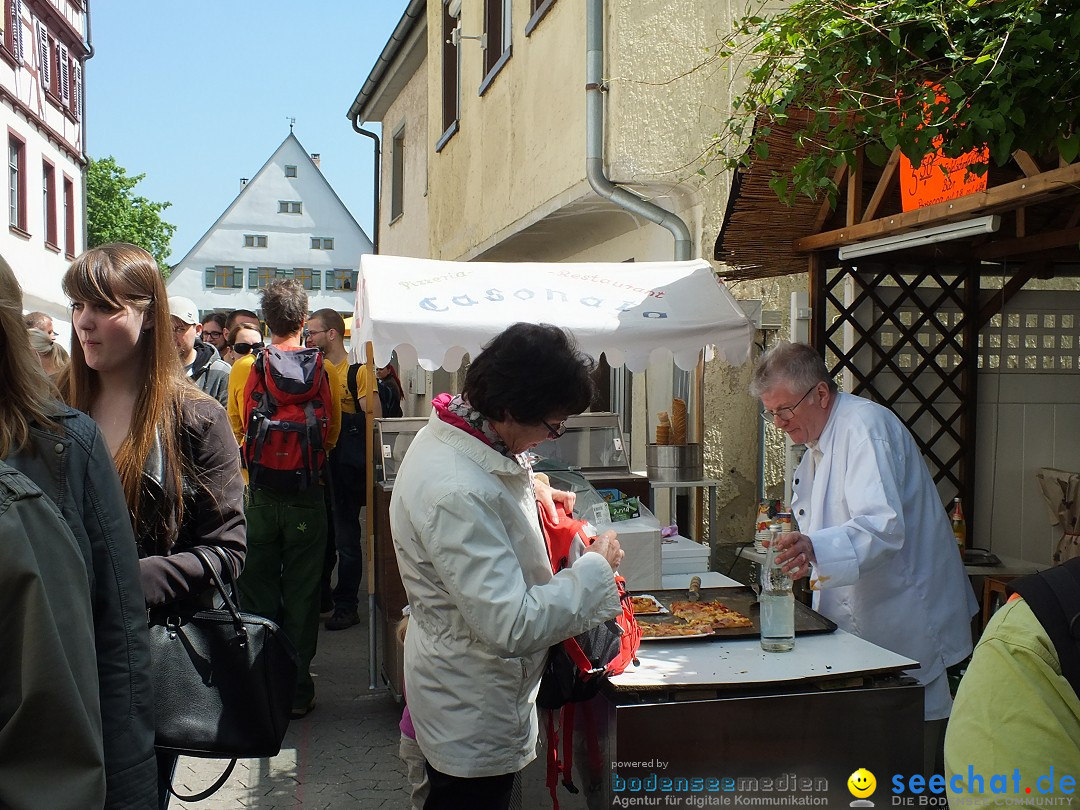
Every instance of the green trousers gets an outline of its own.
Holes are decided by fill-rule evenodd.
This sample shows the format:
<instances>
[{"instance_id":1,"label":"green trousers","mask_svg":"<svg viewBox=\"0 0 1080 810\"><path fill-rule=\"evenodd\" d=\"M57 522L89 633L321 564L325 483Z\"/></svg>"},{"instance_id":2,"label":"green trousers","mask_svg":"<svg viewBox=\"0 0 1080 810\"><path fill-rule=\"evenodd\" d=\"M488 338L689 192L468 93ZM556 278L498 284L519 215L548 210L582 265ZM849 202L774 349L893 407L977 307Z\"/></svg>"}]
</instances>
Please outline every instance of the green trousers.
<instances>
[{"instance_id":1,"label":"green trousers","mask_svg":"<svg viewBox=\"0 0 1080 810\"><path fill-rule=\"evenodd\" d=\"M248 489L246 497L247 551L245 566L238 583L243 609L271 619L279 625L296 648L300 661L297 689L293 704L295 708L306 708L314 696L314 686L309 667L317 649L321 580L327 534L327 517L322 486L317 486L300 493L288 494L261 489Z\"/></svg>"}]
</instances>

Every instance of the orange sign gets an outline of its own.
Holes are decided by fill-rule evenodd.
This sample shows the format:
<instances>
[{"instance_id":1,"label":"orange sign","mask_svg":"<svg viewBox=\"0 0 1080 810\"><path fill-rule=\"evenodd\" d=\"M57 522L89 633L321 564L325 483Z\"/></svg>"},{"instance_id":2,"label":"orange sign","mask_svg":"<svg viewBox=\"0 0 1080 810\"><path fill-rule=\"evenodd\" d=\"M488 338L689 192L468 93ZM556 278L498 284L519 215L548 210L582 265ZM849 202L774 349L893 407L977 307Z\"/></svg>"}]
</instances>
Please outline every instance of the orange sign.
<instances>
[{"instance_id":1,"label":"orange sign","mask_svg":"<svg viewBox=\"0 0 1080 810\"><path fill-rule=\"evenodd\" d=\"M940 148L924 157L922 163L915 167L906 156L901 156L900 169L901 173L900 180L903 211L910 211L987 189L987 173L976 175L968 172L967 167L972 164L989 162L989 153L987 147L980 147L956 158L947 158L942 155Z\"/></svg>"},{"instance_id":2,"label":"orange sign","mask_svg":"<svg viewBox=\"0 0 1080 810\"><path fill-rule=\"evenodd\" d=\"M941 151L942 139L940 135L933 140L934 151L926 155L917 167L905 156L901 154L900 167L900 180L903 212L910 211L987 189L987 172L980 175L970 173L967 168L973 164L989 164L989 151L987 147L976 148L956 158L946 158ZM936 93L938 103L947 103L949 99L938 85L931 85Z\"/></svg>"}]
</instances>

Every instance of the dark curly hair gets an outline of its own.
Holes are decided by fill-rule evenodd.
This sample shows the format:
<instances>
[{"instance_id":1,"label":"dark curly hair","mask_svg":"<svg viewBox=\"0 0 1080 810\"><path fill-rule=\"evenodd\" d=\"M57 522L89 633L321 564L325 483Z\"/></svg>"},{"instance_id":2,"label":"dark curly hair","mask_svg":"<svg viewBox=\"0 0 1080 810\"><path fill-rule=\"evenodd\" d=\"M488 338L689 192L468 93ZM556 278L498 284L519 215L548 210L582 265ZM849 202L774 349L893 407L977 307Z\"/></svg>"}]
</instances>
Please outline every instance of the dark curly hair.
<instances>
[{"instance_id":1,"label":"dark curly hair","mask_svg":"<svg viewBox=\"0 0 1080 810\"><path fill-rule=\"evenodd\" d=\"M489 419L501 421L509 417L524 425L535 425L554 415L574 415L586 410L592 401L594 391L593 374L596 365L591 358L580 351L572 335L567 331L549 324L515 323L491 340L472 362L466 374L463 395L470 405Z\"/></svg>"}]
</instances>

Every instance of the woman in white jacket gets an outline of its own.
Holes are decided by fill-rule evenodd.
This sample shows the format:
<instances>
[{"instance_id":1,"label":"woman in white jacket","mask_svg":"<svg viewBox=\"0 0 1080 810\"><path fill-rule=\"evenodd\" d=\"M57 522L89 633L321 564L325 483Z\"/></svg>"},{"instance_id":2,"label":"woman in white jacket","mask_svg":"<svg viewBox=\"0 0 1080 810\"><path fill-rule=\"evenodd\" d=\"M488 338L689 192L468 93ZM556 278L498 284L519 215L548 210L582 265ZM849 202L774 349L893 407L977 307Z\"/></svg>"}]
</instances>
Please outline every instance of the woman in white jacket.
<instances>
[{"instance_id":1,"label":"woman in white jacket","mask_svg":"<svg viewBox=\"0 0 1080 810\"><path fill-rule=\"evenodd\" d=\"M547 439L562 436L564 419L587 408L592 398L592 364L565 331L549 325L515 324L493 339L469 366L462 396L438 396L429 422L410 446L396 478L389 514L399 568L413 614L405 646L405 681L417 741L426 758L431 791L424 808L507 808L514 775L534 758L537 738L536 694L548 647L616 616L621 609L612 574L623 556L613 532L605 533L569 568L553 576L539 525L531 472L521 454Z\"/></svg>"}]
</instances>

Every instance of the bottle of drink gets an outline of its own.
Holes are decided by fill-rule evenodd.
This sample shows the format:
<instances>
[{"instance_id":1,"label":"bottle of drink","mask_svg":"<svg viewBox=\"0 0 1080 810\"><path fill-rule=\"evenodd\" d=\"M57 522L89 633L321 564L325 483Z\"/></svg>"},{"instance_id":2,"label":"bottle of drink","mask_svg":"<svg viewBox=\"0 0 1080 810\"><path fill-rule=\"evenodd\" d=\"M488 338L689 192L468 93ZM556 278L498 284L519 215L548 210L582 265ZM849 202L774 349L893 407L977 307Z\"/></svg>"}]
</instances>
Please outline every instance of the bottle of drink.
<instances>
[{"instance_id":1,"label":"bottle of drink","mask_svg":"<svg viewBox=\"0 0 1080 810\"><path fill-rule=\"evenodd\" d=\"M961 505L961 499L957 496L954 500L953 510L950 515L952 530L958 546L959 553L963 556L966 546L966 524Z\"/></svg>"},{"instance_id":2,"label":"bottle of drink","mask_svg":"<svg viewBox=\"0 0 1080 810\"><path fill-rule=\"evenodd\" d=\"M793 650L794 645L794 598L791 579L775 561L776 551L776 540L781 532L781 526L778 522L770 525L772 537L765 562L761 569L760 618L761 649L770 652L781 652Z\"/></svg>"}]
</instances>

